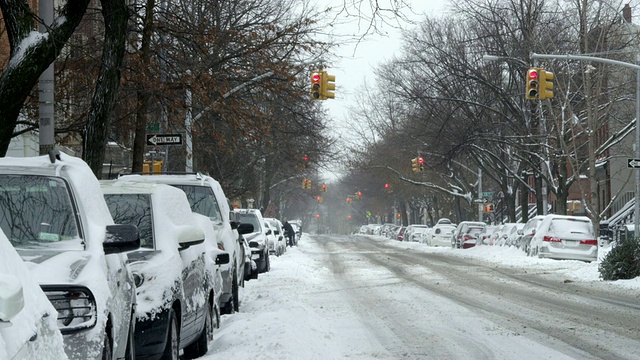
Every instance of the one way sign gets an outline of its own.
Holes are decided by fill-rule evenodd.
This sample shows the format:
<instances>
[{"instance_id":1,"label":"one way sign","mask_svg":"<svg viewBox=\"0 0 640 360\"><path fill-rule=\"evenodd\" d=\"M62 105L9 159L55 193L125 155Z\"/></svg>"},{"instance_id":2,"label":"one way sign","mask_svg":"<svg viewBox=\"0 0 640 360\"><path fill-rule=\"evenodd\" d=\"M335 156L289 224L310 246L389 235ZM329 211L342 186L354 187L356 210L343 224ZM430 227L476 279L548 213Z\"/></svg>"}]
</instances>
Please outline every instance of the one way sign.
<instances>
[{"instance_id":1,"label":"one way sign","mask_svg":"<svg viewBox=\"0 0 640 360\"><path fill-rule=\"evenodd\" d=\"M634 159L628 158L627 165L628 163L628 168L640 168L640 159Z\"/></svg>"},{"instance_id":2,"label":"one way sign","mask_svg":"<svg viewBox=\"0 0 640 360\"><path fill-rule=\"evenodd\" d=\"M146 144L151 146L162 145L182 145L182 134L146 134Z\"/></svg>"}]
</instances>

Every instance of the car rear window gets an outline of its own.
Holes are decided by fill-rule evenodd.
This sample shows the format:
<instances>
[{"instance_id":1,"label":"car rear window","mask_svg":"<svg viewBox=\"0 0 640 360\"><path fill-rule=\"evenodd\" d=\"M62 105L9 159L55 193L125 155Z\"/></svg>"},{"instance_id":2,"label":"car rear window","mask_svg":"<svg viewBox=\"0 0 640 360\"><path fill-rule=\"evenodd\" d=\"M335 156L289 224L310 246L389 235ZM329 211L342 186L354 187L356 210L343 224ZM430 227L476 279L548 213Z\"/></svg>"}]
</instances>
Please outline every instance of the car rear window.
<instances>
[{"instance_id":1,"label":"car rear window","mask_svg":"<svg viewBox=\"0 0 640 360\"><path fill-rule=\"evenodd\" d=\"M556 219L552 219L549 228L549 233L554 234L564 234L577 233L590 235L594 235L593 227L590 222L585 220L579 219L563 219L560 218Z\"/></svg>"},{"instance_id":2,"label":"car rear window","mask_svg":"<svg viewBox=\"0 0 640 360\"><path fill-rule=\"evenodd\" d=\"M216 199L215 195L210 187L206 186L180 185L172 185L183 190L186 194L193 212L206 216L212 221L218 223L222 223L222 218L219 205Z\"/></svg>"},{"instance_id":3,"label":"car rear window","mask_svg":"<svg viewBox=\"0 0 640 360\"><path fill-rule=\"evenodd\" d=\"M105 199L115 223L136 225L138 227L141 247L146 248L154 249L154 242L150 198L150 194L105 194Z\"/></svg>"}]
</instances>

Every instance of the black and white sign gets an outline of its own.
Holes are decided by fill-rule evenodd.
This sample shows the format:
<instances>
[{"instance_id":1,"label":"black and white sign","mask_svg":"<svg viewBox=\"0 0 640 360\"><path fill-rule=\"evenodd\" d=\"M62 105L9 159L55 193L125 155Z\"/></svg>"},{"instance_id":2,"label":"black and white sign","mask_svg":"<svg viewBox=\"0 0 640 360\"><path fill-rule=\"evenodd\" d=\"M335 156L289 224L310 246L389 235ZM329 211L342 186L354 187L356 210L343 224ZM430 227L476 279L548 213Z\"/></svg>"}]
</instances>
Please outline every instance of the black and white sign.
<instances>
[{"instance_id":1,"label":"black and white sign","mask_svg":"<svg viewBox=\"0 0 640 360\"><path fill-rule=\"evenodd\" d=\"M484 199L474 199L473 202L476 203L487 203L488 201L489 200L482 198Z\"/></svg>"},{"instance_id":2,"label":"black and white sign","mask_svg":"<svg viewBox=\"0 0 640 360\"><path fill-rule=\"evenodd\" d=\"M640 168L640 159L636 159L628 158L627 165L628 163L628 168Z\"/></svg>"},{"instance_id":3,"label":"black and white sign","mask_svg":"<svg viewBox=\"0 0 640 360\"><path fill-rule=\"evenodd\" d=\"M182 134L146 134L146 144L151 146L164 145L182 145Z\"/></svg>"}]
</instances>

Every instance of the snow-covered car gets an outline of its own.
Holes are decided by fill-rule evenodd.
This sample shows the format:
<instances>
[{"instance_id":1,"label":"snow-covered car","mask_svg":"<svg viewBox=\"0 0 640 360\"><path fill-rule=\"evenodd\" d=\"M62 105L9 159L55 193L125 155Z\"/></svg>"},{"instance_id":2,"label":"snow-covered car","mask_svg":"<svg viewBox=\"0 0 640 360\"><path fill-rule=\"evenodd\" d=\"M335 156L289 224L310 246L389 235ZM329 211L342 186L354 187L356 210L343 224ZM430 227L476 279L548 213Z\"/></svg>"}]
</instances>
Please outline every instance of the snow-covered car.
<instances>
[{"instance_id":1,"label":"snow-covered car","mask_svg":"<svg viewBox=\"0 0 640 360\"><path fill-rule=\"evenodd\" d=\"M464 249L476 246L477 242L481 239L481 235L486 231L487 224L483 222L463 221L457 225L453 235L451 244L453 248L462 248Z\"/></svg>"},{"instance_id":2,"label":"snow-covered car","mask_svg":"<svg viewBox=\"0 0 640 360\"><path fill-rule=\"evenodd\" d=\"M452 243L452 239L456 226L452 224L443 223L441 224L436 224L431 230L428 234L426 238L426 243L430 246L440 246L449 247Z\"/></svg>"},{"instance_id":3,"label":"snow-covered car","mask_svg":"<svg viewBox=\"0 0 640 360\"><path fill-rule=\"evenodd\" d=\"M522 250L526 253L529 253L530 243L531 239L535 233L536 229L541 222L544 218L544 215L537 215L532 218L528 220L524 227L520 230L518 230L518 235L520 235L517 241L516 246Z\"/></svg>"},{"instance_id":4,"label":"snow-covered car","mask_svg":"<svg viewBox=\"0 0 640 360\"><path fill-rule=\"evenodd\" d=\"M404 236L405 241L418 242L419 242L421 237L423 233L429 230L429 227L426 225L417 224L414 224L407 226Z\"/></svg>"},{"instance_id":5,"label":"snow-covered car","mask_svg":"<svg viewBox=\"0 0 640 360\"><path fill-rule=\"evenodd\" d=\"M276 254L277 237L276 237L274 228L272 227L270 222L265 219L263 224L266 237L267 237L267 246L270 254Z\"/></svg>"},{"instance_id":6,"label":"snow-covered car","mask_svg":"<svg viewBox=\"0 0 640 360\"><path fill-rule=\"evenodd\" d=\"M240 224L251 224L253 227L253 231L244 235L251 249L252 255L252 260L257 264L257 272L254 277L257 278L257 274L270 271L270 263L268 247L268 240L264 226L264 219L259 209L233 209L239 216Z\"/></svg>"},{"instance_id":7,"label":"snow-covered car","mask_svg":"<svg viewBox=\"0 0 640 360\"><path fill-rule=\"evenodd\" d=\"M250 258L250 254L247 250L248 245L245 245L243 237L237 232L237 223L231 220L229 203L219 182L209 176L199 173L195 174L164 174L142 175L128 175L120 176L117 180L124 181L151 182L167 184L182 189L186 194L193 211L209 218L214 228L219 247L230 254L230 263L221 266L223 279L223 292L220 297L223 304L222 313L227 314L239 310L240 304L239 288L244 287L245 271L251 264L246 265L246 260Z\"/></svg>"},{"instance_id":8,"label":"snow-covered car","mask_svg":"<svg viewBox=\"0 0 640 360\"><path fill-rule=\"evenodd\" d=\"M184 356L188 359L203 356L208 350L208 342L212 340L215 317L213 306L214 302L212 281L207 272L209 266L204 245L205 235L198 223L184 192L178 188L162 184L129 182L125 181L104 181L101 186L105 198L115 222L137 225L140 235L140 249L127 253L129 266L134 274L138 302L136 310L137 319L135 348L136 356L150 358L159 357L177 359L180 349L184 349Z\"/></svg>"},{"instance_id":9,"label":"snow-covered car","mask_svg":"<svg viewBox=\"0 0 640 360\"><path fill-rule=\"evenodd\" d=\"M66 359L62 334L58 331L56 311L38 284L31 278L29 270L23 262L2 231L0 231L0 359Z\"/></svg>"},{"instance_id":10,"label":"snow-covered car","mask_svg":"<svg viewBox=\"0 0 640 360\"><path fill-rule=\"evenodd\" d=\"M63 336L66 355L73 359L91 359L132 358L136 296L133 277L126 264L125 252L140 248L137 227L130 225L115 225L101 192L99 182L87 164L78 158L52 151L51 155L26 158L0 158L0 226L11 243L25 262L33 279L40 285L57 312L57 325Z\"/></svg>"},{"instance_id":11,"label":"snow-covered car","mask_svg":"<svg viewBox=\"0 0 640 360\"><path fill-rule=\"evenodd\" d=\"M284 235L283 225L281 221L275 218L264 218L270 225L273 231L276 238L276 242L274 252L276 256L280 256L286 252L287 244L287 240Z\"/></svg>"},{"instance_id":12,"label":"snow-covered car","mask_svg":"<svg viewBox=\"0 0 640 360\"><path fill-rule=\"evenodd\" d=\"M513 238L517 234L517 230L523 227L525 225L521 223L506 223L501 225L498 231L494 233L495 237L492 240L493 245L503 246L507 245L509 238Z\"/></svg>"},{"instance_id":13,"label":"snow-covered car","mask_svg":"<svg viewBox=\"0 0 640 360\"><path fill-rule=\"evenodd\" d=\"M531 240L528 255L543 258L575 260L579 260L591 262L597 260L598 245L594 230L593 224L589 218L584 216L569 216L552 214L546 216L538 226Z\"/></svg>"}]
</instances>

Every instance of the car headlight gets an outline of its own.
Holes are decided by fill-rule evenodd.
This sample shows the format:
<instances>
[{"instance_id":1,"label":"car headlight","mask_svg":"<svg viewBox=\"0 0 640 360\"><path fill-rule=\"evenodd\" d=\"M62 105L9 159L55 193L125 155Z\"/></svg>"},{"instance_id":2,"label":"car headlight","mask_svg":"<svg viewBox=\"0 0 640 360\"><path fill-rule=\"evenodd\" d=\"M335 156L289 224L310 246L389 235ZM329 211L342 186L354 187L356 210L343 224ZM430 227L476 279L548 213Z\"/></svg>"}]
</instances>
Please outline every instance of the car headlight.
<instances>
[{"instance_id":1,"label":"car headlight","mask_svg":"<svg viewBox=\"0 0 640 360\"><path fill-rule=\"evenodd\" d=\"M41 285L42 288L49 300L57 311L58 315L57 321L58 327L62 334L67 334L90 328L96 325L97 319L97 311L95 298L93 294L87 287L72 285Z\"/></svg>"}]
</instances>

